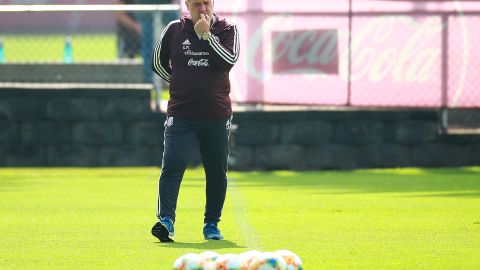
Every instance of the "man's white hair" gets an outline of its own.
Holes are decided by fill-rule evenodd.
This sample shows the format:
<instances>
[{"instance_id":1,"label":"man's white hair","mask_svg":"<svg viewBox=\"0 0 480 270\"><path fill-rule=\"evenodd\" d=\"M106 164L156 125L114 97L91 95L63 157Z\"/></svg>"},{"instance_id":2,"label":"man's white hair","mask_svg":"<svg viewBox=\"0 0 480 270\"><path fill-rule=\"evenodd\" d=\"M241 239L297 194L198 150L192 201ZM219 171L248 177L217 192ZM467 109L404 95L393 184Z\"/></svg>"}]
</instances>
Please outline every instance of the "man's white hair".
<instances>
[{"instance_id":1,"label":"man's white hair","mask_svg":"<svg viewBox=\"0 0 480 270\"><path fill-rule=\"evenodd\" d=\"M191 2L193 0L188 0L186 1ZM212 0L212 2L213 4L215 0Z\"/></svg>"}]
</instances>

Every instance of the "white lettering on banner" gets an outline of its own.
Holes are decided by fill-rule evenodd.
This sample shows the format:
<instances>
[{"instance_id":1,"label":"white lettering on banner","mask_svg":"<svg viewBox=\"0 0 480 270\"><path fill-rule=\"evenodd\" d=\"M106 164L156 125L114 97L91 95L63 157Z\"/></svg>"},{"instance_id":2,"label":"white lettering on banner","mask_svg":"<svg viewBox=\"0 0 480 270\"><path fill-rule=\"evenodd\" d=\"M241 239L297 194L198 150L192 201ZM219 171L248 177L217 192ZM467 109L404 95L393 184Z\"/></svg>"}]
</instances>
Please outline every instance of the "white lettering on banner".
<instances>
[{"instance_id":1,"label":"white lettering on banner","mask_svg":"<svg viewBox=\"0 0 480 270\"><path fill-rule=\"evenodd\" d=\"M262 46L263 34L264 32L269 31L276 25L280 24L287 26L286 29L293 24L291 16L286 18L278 16L278 17L273 16L264 20L261 26L257 28L257 29L250 38L247 54L247 71L250 76L258 80L263 80L267 79L267 75L264 71L257 69L256 64L256 59L264 59L262 55L258 55L261 44ZM275 55L275 51L270 54L267 53L267 56ZM270 59L265 59L268 61L272 61L271 57Z\"/></svg>"},{"instance_id":2,"label":"white lettering on banner","mask_svg":"<svg viewBox=\"0 0 480 270\"><path fill-rule=\"evenodd\" d=\"M437 18L427 18L421 21L409 16L387 16L379 18L373 18L354 32L351 45L352 53L352 81L368 78L372 82L377 82L388 79L392 82L405 83L424 83L437 79L433 76L438 70L437 66L441 64L441 43L432 44L432 38L440 39L442 28L441 20ZM264 33L272 32L278 29L294 29L293 16L273 16L264 20L263 24L254 32L250 39L247 56L247 71L250 76L259 80L266 80L271 74L262 67L274 64L279 59L289 62L289 71L311 71L311 64L325 64L337 57L338 38L346 38L348 34L345 29L338 29L338 37L333 37L331 33L315 34L323 30L317 29L304 30L302 34L297 34L295 39L290 38L288 32L272 35L272 46L264 49L264 56L260 55L263 44ZM348 76L348 50L345 47L339 65L339 76L346 80ZM403 33L405 37L405 42L401 44L390 42ZM263 60L258 68L259 59Z\"/></svg>"},{"instance_id":3,"label":"white lettering on banner","mask_svg":"<svg viewBox=\"0 0 480 270\"><path fill-rule=\"evenodd\" d=\"M208 61L210 60L206 59L201 59L197 60L191 59L188 62L188 66L190 66L205 67L209 66L209 62Z\"/></svg>"},{"instance_id":4,"label":"white lettering on banner","mask_svg":"<svg viewBox=\"0 0 480 270\"><path fill-rule=\"evenodd\" d=\"M291 31L285 32L272 32L272 49L273 73L319 73L338 74L338 42L336 30L326 29L324 30Z\"/></svg>"},{"instance_id":5,"label":"white lettering on banner","mask_svg":"<svg viewBox=\"0 0 480 270\"><path fill-rule=\"evenodd\" d=\"M441 51L440 44L435 48L429 48L428 43L433 38L440 35L442 30L441 21L435 18L428 18L422 23L416 23L409 17L405 16L397 17L385 17L372 19L352 37L352 70L351 81L359 80L366 76L372 82L378 82L384 79L390 74L393 82L417 83L424 83L434 79L435 65L440 64ZM413 33L400 48L385 48L381 51L367 45L371 44L380 44L385 43L391 38L398 34L395 30L402 29L402 27L406 27L415 29ZM342 78L346 78L348 70L348 52L344 52L342 60L341 71Z\"/></svg>"}]
</instances>

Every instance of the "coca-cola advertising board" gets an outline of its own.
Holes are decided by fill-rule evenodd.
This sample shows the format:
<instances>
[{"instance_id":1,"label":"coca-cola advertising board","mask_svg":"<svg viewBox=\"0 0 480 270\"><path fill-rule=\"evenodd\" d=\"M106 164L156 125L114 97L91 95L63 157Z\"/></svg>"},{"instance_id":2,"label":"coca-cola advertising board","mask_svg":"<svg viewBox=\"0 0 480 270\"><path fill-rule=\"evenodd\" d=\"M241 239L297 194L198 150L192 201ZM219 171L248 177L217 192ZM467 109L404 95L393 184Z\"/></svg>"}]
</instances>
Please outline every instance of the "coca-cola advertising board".
<instances>
[{"instance_id":1,"label":"coca-cola advertising board","mask_svg":"<svg viewBox=\"0 0 480 270\"><path fill-rule=\"evenodd\" d=\"M439 17L430 16L414 18L409 16L384 16L380 17L369 17L355 18L351 47L352 51L351 66L352 104L370 106L416 106L439 107L442 101L441 81L442 51L442 24Z\"/></svg>"},{"instance_id":2,"label":"coca-cola advertising board","mask_svg":"<svg viewBox=\"0 0 480 270\"><path fill-rule=\"evenodd\" d=\"M277 74L288 73L292 74L297 73L307 74L310 73L324 74L338 74L338 38L336 30L304 30L302 31L292 31L272 32L272 57L271 55L273 73L279 73Z\"/></svg>"},{"instance_id":3,"label":"coca-cola advertising board","mask_svg":"<svg viewBox=\"0 0 480 270\"><path fill-rule=\"evenodd\" d=\"M375 12L370 12L367 7L373 7L370 1L358 1L355 6L363 12L353 13L351 24L351 36L349 36L349 22L348 9L341 10L343 0L331 5L326 0L321 10L304 6L304 10L285 13L277 13L282 3L274 6L268 0L242 6L242 10L229 12L227 6L222 6L221 15L236 22L240 31L241 45L241 56L231 75L232 85L232 99L237 102L269 103L275 104L340 105L386 107L480 107L479 80L473 75L480 67L480 36L477 29L480 24L480 3L470 3L467 7L470 13L466 15L461 12L463 7L443 2L436 5L421 5L412 1L398 1L399 14L395 13L396 4L391 1L376 1ZM388 2L388 12L381 12L383 2ZM257 12L268 7L269 11ZM295 7L303 6L299 1ZM247 12L250 8L256 12ZM472 14L477 9L478 15Z\"/></svg>"},{"instance_id":4,"label":"coca-cola advertising board","mask_svg":"<svg viewBox=\"0 0 480 270\"><path fill-rule=\"evenodd\" d=\"M231 73L232 100L236 102L341 106L414 107L480 107L480 80L477 75L480 65L480 1L404 1L360 0L352 2L353 9L349 13L349 0L326 1L304 0L293 3L286 0L216 0L215 11L237 24L240 32L240 58ZM113 32L115 23L113 13L30 13L21 14L2 14L0 26L3 34L13 31L42 31L84 31ZM114 3L109 0L94 1L90 0L63 1L59 0L0 0L1 4L98 4ZM208 66L208 61L190 61L189 65ZM183 12L187 12L183 1L179 1Z\"/></svg>"}]
</instances>

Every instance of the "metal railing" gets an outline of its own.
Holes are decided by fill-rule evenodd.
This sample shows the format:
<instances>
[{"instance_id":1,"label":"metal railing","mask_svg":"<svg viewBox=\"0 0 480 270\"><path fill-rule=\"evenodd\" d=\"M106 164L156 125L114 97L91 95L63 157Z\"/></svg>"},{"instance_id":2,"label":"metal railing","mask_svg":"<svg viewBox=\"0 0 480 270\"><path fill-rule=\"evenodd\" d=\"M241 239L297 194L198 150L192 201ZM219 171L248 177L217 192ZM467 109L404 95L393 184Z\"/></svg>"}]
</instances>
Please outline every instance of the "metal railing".
<instances>
[{"instance_id":1,"label":"metal railing","mask_svg":"<svg viewBox=\"0 0 480 270\"><path fill-rule=\"evenodd\" d=\"M16 24L10 27L4 22L4 29L0 30L0 86L7 87L24 83L108 83L118 85L136 83L152 83L155 90L155 106L159 110L162 93L164 86L159 78L151 73L150 67L145 64L138 44L135 54L128 57L120 56L125 47L120 48L118 45L121 38L118 34L118 26L114 14L127 12L141 18L146 17L151 21L152 29L151 46L159 37L165 25L162 19L166 12L178 12L181 6L174 4L164 5L0 5L0 14L5 22L12 21ZM99 17L108 17L100 21L101 26L97 30L93 23L88 26L88 20L97 21ZM80 22L75 25L68 23L75 20ZM132 38L127 36L122 37L128 40Z\"/></svg>"}]
</instances>

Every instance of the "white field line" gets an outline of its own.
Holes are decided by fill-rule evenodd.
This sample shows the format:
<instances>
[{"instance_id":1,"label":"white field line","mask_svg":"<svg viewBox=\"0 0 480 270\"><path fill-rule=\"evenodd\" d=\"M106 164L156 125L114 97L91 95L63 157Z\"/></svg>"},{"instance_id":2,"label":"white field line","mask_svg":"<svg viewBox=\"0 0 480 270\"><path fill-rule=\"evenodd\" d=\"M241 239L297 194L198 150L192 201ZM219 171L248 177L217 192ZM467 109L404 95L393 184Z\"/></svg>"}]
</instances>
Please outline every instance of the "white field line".
<instances>
[{"instance_id":1,"label":"white field line","mask_svg":"<svg viewBox=\"0 0 480 270\"><path fill-rule=\"evenodd\" d=\"M231 197L231 202L233 207L235 222L239 230L243 236L244 240L247 244L248 248L251 249L262 250L258 234L255 229L250 223L248 219L248 205L242 193L241 188L235 182L235 178L228 178L229 184L228 189L230 193Z\"/></svg>"}]
</instances>

